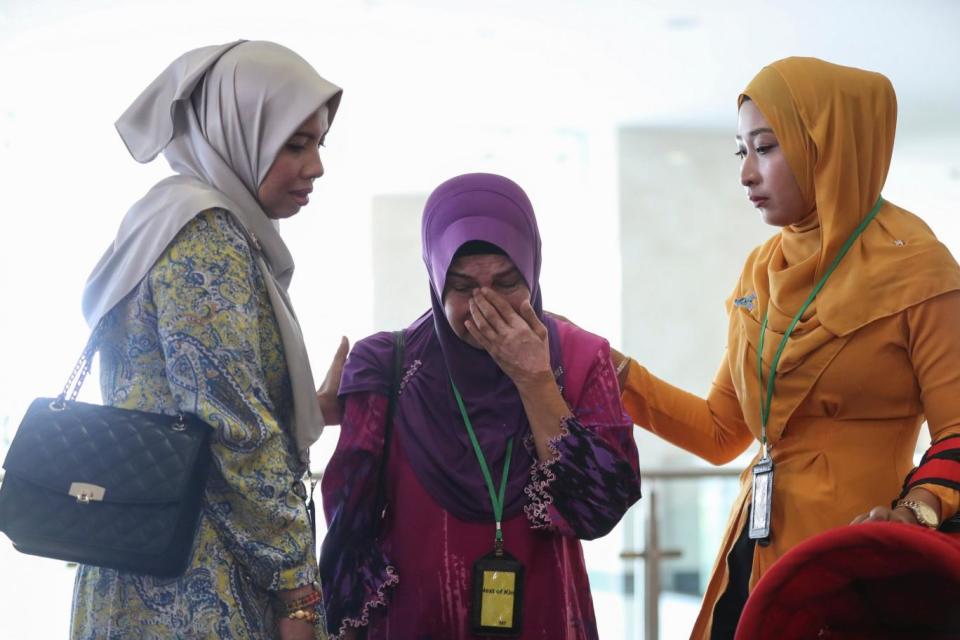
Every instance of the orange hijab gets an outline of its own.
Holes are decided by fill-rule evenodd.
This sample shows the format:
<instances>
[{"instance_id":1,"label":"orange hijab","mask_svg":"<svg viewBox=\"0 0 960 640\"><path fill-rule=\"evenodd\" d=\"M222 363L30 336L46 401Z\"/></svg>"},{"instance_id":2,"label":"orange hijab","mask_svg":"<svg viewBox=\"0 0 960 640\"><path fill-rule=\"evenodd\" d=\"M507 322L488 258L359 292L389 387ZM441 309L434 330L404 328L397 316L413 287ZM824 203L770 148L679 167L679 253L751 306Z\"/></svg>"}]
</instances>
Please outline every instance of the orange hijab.
<instances>
[{"instance_id":1,"label":"orange hijab","mask_svg":"<svg viewBox=\"0 0 960 640\"><path fill-rule=\"evenodd\" d=\"M878 200L890 166L896 125L896 97L891 83L884 75L810 58L787 58L763 68L739 97L738 105L750 98L772 127L811 212L801 223L786 227L750 254L733 297L757 296L752 308L730 304L729 355L735 386L748 424L759 437L760 431L757 347L764 312L770 313L763 353L765 382L778 344L792 319L847 240ZM853 332L873 321L891 315L943 293L960 288L960 266L920 218L886 201L877 215L852 246L794 330L778 365L775 394L768 424L768 438L776 442L787 420Z\"/></svg>"}]
</instances>

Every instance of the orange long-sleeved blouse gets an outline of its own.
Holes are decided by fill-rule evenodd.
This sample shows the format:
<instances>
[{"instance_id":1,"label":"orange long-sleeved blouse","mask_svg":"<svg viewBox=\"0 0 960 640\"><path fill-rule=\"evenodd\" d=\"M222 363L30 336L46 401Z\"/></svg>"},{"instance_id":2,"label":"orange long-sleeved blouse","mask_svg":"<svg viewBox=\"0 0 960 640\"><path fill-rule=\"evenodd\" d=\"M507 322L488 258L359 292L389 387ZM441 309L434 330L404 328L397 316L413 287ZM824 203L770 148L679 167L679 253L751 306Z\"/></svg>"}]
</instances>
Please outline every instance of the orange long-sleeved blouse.
<instances>
[{"instance_id":1,"label":"orange long-sleeved blouse","mask_svg":"<svg viewBox=\"0 0 960 640\"><path fill-rule=\"evenodd\" d=\"M785 429L770 451L776 467L773 489L771 545L755 547L750 584L751 588L776 559L803 540L834 527L843 526L875 505L887 505L900 494L904 479L913 466L913 456L921 424L926 420L933 441L960 432L960 338L955 331L960 324L960 291L949 292L868 324L852 334L787 420ZM706 399L687 393L653 376L641 365L631 361L623 391L623 401L634 422L668 441L715 464L730 462L760 438L745 422L741 407L747 403L735 393L729 360L725 356ZM714 606L728 581L726 558L745 524L750 491L749 466L741 476L741 485L691 638L709 638ZM960 491L928 483L925 487L941 499L941 519L955 515L960 507ZM748 393L757 393L758 385L747 385Z\"/></svg>"}]
</instances>

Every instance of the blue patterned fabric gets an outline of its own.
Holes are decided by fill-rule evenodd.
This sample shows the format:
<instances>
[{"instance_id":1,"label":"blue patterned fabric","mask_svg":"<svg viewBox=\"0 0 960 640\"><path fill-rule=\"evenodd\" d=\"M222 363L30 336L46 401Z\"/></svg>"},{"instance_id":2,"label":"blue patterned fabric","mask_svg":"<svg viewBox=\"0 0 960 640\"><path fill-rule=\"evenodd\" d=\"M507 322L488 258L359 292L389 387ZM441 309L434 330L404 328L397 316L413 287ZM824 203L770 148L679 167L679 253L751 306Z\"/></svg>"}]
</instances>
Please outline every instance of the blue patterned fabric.
<instances>
[{"instance_id":1,"label":"blue patterned fabric","mask_svg":"<svg viewBox=\"0 0 960 640\"><path fill-rule=\"evenodd\" d=\"M281 341L267 292L244 235L227 211L211 210L200 214L181 231L139 286L106 317L101 352L101 385L105 404L154 412L193 412L217 431L212 441L213 464L192 559L183 577L163 579L88 566L78 568L72 614L73 639L264 639L277 637L268 591L300 587L316 580L314 540L303 499L302 467L290 433L292 399ZM315 637L323 638L320 624Z\"/></svg>"}]
</instances>

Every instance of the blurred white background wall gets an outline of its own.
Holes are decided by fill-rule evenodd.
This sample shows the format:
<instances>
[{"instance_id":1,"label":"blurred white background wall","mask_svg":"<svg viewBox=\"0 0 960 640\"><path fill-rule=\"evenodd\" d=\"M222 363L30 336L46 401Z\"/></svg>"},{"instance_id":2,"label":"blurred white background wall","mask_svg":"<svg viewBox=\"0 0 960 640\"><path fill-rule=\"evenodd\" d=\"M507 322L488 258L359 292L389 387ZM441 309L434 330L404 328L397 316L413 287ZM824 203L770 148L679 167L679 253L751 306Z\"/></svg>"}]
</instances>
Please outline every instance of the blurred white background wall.
<instances>
[{"instance_id":1,"label":"blurred white background wall","mask_svg":"<svg viewBox=\"0 0 960 640\"><path fill-rule=\"evenodd\" d=\"M960 73L960 3L950 0L807 2L676 0L488 0L482 3L448 0L211 0L0 0L0 212L0 454L32 397L57 392L87 337L78 302L85 277L110 241L125 210L169 170L162 158L144 167L131 160L111 123L176 55L198 46L242 38L275 40L297 51L346 92L323 154L326 170L309 207L281 227L298 264L292 292L319 380L341 333L355 340L375 330L402 327L427 306L427 281L420 262L418 208L432 187L465 171L492 171L511 176L527 190L537 211L544 242L543 285L546 305L629 350L656 373L694 392L704 393L723 352L724 304L748 250L770 233L739 190L733 140L737 94L764 63L790 55L811 55L883 72L891 78L899 96L900 114L895 156L884 196L922 215L955 252L960 250ZM19 556L0 538L0 638L58 638L66 634L73 571L60 563ZM638 637L639 613L624 594L631 570L617 556L638 529L630 522L603 540L586 545L603 638ZM668 534L698 547L679 564L702 577L712 561L712 526L686 511L688 499L722 518L729 506L722 491L688 489L667 497ZM698 465L697 461L637 430L643 468ZM696 598L661 627L661 638L686 637ZM337 428L329 429L314 452L318 468L336 445ZM90 383L83 396L98 399L97 384Z\"/></svg>"}]
</instances>

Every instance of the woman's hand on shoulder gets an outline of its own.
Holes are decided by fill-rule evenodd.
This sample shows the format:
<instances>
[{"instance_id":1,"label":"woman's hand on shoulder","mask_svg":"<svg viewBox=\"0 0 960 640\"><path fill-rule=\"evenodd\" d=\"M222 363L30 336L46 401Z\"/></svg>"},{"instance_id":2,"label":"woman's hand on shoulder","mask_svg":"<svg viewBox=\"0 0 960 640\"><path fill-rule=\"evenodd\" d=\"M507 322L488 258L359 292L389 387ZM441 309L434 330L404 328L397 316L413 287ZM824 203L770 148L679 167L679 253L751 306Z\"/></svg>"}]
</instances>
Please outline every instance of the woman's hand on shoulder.
<instances>
[{"instance_id":1,"label":"woman's hand on shoulder","mask_svg":"<svg viewBox=\"0 0 960 640\"><path fill-rule=\"evenodd\" d=\"M482 288L476 291L470 303L471 318L465 322L465 327L477 343L490 354L504 372L519 386L530 383L536 383L548 378L552 381L548 332L545 326L537 316L529 301L525 300L517 313L505 297L490 289Z\"/></svg>"},{"instance_id":2,"label":"woman's hand on shoulder","mask_svg":"<svg viewBox=\"0 0 960 640\"><path fill-rule=\"evenodd\" d=\"M629 371L629 366L630 358L611 346L610 349L610 353L611 361L616 372L619 387L622 391L625 386Z\"/></svg>"},{"instance_id":3,"label":"woman's hand on shoulder","mask_svg":"<svg viewBox=\"0 0 960 640\"><path fill-rule=\"evenodd\" d=\"M625 387L629 366L629 362L630 358L611 346L610 351L611 360L617 375L619 386L621 390ZM546 314L573 326L580 328L580 327L565 317L555 312L549 311L545 311Z\"/></svg>"},{"instance_id":4,"label":"woman's hand on shoulder","mask_svg":"<svg viewBox=\"0 0 960 640\"><path fill-rule=\"evenodd\" d=\"M350 346L347 338L343 336L324 379L316 395L323 417L325 425L336 425L341 423L341 408L338 397L338 393L341 377Z\"/></svg>"}]
</instances>

